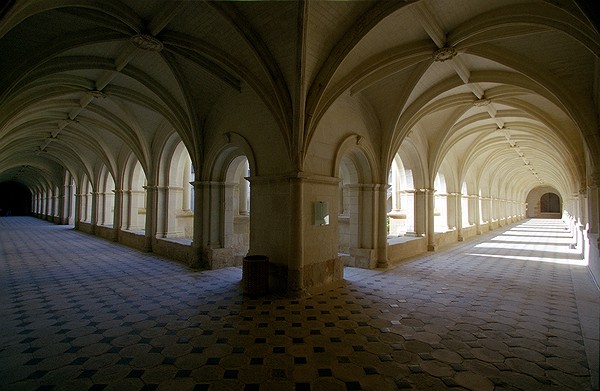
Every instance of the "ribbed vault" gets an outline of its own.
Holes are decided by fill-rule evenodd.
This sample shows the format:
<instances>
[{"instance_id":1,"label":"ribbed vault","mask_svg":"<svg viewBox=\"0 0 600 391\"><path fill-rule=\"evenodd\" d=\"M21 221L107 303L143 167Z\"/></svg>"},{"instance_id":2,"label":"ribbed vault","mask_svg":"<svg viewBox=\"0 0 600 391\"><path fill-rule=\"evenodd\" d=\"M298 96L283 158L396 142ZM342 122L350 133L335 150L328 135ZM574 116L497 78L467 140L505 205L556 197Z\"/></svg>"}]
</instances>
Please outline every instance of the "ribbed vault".
<instances>
[{"instance_id":1,"label":"ribbed vault","mask_svg":"<svg viewBox=\"0 0 600 391\"><path fill-rule=\"evenodd\" d=\"M233 265L241 254L231 248L234 220L244 227L242 248L267 255L277 267L281 283L298 295L342 280L337 235L346 223L363 244L349 252L383 268L403 251L389 251L387 221L392 218L418 241L415 251L455 242L524 218L528 195L550 189L561 197L564 215L577 230L577 243L594 261L595 275L600 275L598 256L598 185L600 181L600 36L596 17L586 2L576 0L250 1L124 0L10 0L0 6L0 183L17 182L27 187L33 196L33 214L148 251L161 251L202 267ZM330 206L331 224L314 225L315 204ZM345 194L354 215L345 221L338 197ZM230 206L236 199L252 203L252 210ZM163 239L184 238L185 244Z\"/></svg>"}]
</instances>

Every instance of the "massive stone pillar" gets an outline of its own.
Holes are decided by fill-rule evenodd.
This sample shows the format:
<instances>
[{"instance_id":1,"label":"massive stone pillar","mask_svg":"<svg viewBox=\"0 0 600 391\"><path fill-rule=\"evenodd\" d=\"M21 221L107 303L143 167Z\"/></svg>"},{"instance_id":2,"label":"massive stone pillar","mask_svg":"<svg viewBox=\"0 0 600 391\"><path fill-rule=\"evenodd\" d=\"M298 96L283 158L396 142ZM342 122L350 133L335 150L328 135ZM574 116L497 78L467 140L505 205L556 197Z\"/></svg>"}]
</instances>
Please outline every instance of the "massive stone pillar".
<instances>
[{"instance_id":1,"label":"massive stone pillar","mask_svg":"<svg viewBox=\"0 0 600 391\"><path fill-rule=\"evenodd\" d=\"M319 176L309 175L300 172L293 175L255 176L250 178L250 193L252 209L250 223L250 255L264 255L270 258L270 288L279 291L285 291L292 296L301 296L329 289L342 283L343 279L343 265L338 256L338 193L339 179Z\"/></svg>"}]
</instances>

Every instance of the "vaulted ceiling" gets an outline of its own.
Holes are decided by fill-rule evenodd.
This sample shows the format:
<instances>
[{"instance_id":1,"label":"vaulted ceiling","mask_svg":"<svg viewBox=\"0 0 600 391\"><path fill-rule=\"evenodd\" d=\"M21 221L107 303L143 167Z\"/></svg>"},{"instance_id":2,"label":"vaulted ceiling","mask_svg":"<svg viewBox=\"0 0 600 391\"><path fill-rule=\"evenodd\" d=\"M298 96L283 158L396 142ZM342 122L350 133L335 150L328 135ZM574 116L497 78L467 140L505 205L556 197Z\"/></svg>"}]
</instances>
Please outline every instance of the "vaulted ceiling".
<instances>
[{"instance_id":1,"label":"vaulted ceiling","mask_svg":"<svg viewBox=\"0 0 600 391\"><path fill-rule=\"evenodd\" d=\"M371 140L388 164L407 139L425 150L424 162L433 174L450 163L458 180L471 176L517 186L525 192L542 183L568 194L585 185L590 167L598 167L598 65L600 42L598 30L576 1L462 0L395 1L223 2L141 0L16 0L6 2L0 9L0 181L17 180L32 188L51 180L58 183L65 169L90 175L102 164L112 169L133 152L146 171L150 170L156 140L176 133L185 143L195 164L200 164L204 140L210 137L209 119L216 116L222 101L249 88L265 106L282 133L291 162L300 165L321 120L337 102L348 99L361 101L373 120Z\"/></svg>"}]
</instances>

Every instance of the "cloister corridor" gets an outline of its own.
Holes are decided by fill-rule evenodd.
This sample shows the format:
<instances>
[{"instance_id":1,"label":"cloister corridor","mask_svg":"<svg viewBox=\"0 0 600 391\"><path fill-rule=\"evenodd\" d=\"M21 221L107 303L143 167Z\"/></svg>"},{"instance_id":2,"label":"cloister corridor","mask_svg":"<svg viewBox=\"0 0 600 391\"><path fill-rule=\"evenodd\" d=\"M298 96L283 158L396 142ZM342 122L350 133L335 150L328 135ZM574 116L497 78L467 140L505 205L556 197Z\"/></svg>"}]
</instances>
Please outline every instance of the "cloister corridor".
<instances>
[{"instance_id":1,"label":"cloister corridor","mask_svg":"<svg viewBox=\"0 0 600 391\"><path fill-rule=\"evenodd\" d=\"M57 225L30 217L1 217L0 228L0 390L378 390L408 389L533 390L598 390L599 293L581 256L571 249L572 234L561 220L526 220L381 269L345 268L345 285L316 296L297 299L274 295L252 300L242 294L240 267L203 271L74 230L71 226Z\"/></svg>"}]
</instances>

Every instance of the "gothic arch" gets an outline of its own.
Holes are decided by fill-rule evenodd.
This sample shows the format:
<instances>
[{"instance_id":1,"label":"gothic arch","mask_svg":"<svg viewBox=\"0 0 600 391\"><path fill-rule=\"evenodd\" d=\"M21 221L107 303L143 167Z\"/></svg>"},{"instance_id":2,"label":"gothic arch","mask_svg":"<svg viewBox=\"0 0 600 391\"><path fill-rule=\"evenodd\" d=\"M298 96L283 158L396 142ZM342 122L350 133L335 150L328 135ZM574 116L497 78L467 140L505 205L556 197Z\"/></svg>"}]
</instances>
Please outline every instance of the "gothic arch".
<instances>
[{"instance_id":1,"label":"gothic arch","mask_svg":"<svg viewBox=\"0 0 600 391\"><path fill-rule=\"evenodd\" d=\"M335 166L337 171L335 176L340 179L339 198L340 208L338 218L338 248L345 265L367 268L374 268L376 260L373 255L376 248L376 217L378 212L376 201L377 186L374 182L375 177L372 164L367 154L369 150L362 147L360 136L349 136L339 147L336 156Z\"/></svg>"}]
</instances>

